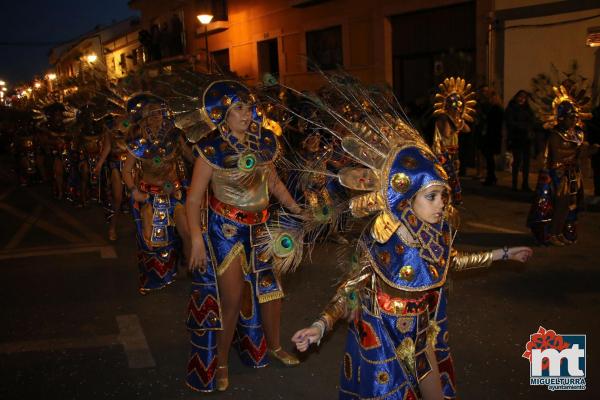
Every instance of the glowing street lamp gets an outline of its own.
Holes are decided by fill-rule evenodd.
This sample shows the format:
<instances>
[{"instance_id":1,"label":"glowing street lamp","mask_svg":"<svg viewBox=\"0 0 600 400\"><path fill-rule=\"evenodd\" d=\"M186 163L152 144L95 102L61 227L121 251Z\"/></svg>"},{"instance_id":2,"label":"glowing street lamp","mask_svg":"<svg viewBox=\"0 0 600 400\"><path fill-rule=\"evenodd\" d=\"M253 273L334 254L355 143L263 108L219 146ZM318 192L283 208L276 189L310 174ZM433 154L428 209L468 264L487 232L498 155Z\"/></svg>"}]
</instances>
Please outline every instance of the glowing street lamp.
<instances>
[{"instance_id":1,"label":"glowing street lamp","mask_svg":"<svg viewBox=\"0 0 600 400\"><path fill-rule=\"evenodd\" d=\"M41 88L41 83L39 82L35 82L34 85L35 89L37 89Z\"/></svg>"},{"instance_id":2,"label":"glowing street lamp","mask_svg":"<svg viewBox=\"0 0 600 400\"><path fill-rule=\"evenodd\" d=\"M0 86L6 86L6 82L2 80L0 80Z\"/></svg>"},{"instance_id":3,"label":"glowing street lamp","mask_svg":"<svg viewBox=\"0 0 600 400\"><path fill-rule=\"evenodd\" d=\"M86 56L86 61L91 64L92 64L97 61L97 55L95 53L91 53Z\"/></svg>"},{"instance_id":4,"label":"glowing street lamp","mask_svg":"<svg viewBox=\"0 0 600 400\"><path fill-rule=\"evenodd\" d=\"M56 80L57 77L55 73L50 73L46 75L46 78L51 81Z\"/></svg>"},{"instance_id":5,"label":"glowing street lamp","mask_svg":"<svg viewBox=\"0 0 600 400\"><path fill-rule=\"evenodd\" d=\"M210 64L209 60L210 56L208 44L208 33L207 28L208 24L212 21L213 17L213 15L208 12L204 12L198 15L197 14L197 18L202 25L204 25L205 46L206 54L206 63L207 71L210 72Z\"/></svg>"}]
</instances>

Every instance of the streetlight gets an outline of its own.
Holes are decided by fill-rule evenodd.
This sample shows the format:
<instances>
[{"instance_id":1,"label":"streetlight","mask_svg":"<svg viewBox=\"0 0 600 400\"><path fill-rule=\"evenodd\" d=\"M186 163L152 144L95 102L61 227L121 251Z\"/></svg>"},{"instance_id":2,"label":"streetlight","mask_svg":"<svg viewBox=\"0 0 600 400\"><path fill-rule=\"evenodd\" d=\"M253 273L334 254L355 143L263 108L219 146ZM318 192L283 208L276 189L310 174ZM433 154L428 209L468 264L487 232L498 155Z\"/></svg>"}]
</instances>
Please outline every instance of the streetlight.
<instances>
[{"instance_id":1,"label":"streetlight","mask_svg":"<svg viewBox=\"0 0 600 400\"><path fill-rule=\"evenodd\" d=\"M92 64L97 61L97 55L95 53L91 53L86 56L86 58L87 62L91 64Z\"/></svg>"},{"instance_id":2,"label":"streetlight","mask_svg":"<svg viewBox=\"0 0 600 400\"><path fill-rule=\"evenodd\" d=\"M0 86L6 86L6 82L2 80L0 80Z\"/></svg>"},{"instance_id":3,"label":"streetlight","mask_svg":"<svg viewBox=\"0 0 600 400\"><path fill-rule=\"evenodd\" d=\"M48 91L51 92L53 91L53 80L54 82L57 78L57 75L54 73L48 73L46 76L46 77L48 81Z\"/></svg>"},{"instance_id":4,"label":"streetlight","mask_svg":"<svg viewBox=\"0 0 600 400\"><path fill-rule=\"evenodd\" d=\"M206 54L206 66L208 73L211 70L210 65L209 57L208 36L207 25L212 21L213 17L214 16L207 11L196 16L201 24L204 25L205 46Z\"/></svg>"},{"instance_id":5,"label":"streetlight","mask_svg":"<svg viewBox=\"0 0 600 400\"><path fill-rule=\"evenodd\" d=\"M41 88L41 83L39 82L35 82L34 85L35 88L37 89Z\"/></svg>"}]
</instances>

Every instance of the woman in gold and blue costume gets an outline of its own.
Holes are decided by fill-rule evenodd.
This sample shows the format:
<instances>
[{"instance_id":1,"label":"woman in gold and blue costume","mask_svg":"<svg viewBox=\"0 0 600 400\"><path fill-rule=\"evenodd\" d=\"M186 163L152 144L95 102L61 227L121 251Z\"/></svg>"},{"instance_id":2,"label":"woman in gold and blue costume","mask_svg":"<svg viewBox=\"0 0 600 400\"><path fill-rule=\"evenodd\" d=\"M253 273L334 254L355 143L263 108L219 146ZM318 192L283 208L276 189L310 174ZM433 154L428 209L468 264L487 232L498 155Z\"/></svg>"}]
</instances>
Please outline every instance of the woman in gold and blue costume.
<instances>
[{"instance_id":1,"label":"woman in gold and blue costume","mask_svg":"<svg viewBox=\"0 0 600 400\"><path fill-rule=\"evenodd\" d=\"M577 216L583 203L583 178L581 168L581 159L586 156L588 144L584 141L583 120L592 116L582 110L589 99L585 97L585 91L578 91L575 86L565 86L553 87L555 96L551 104L551 110L544 116L545 120L544 128L551 130L544 155L543 166L539 174L535 197L530 210L527 223L538 242L542 244L557 246L563 246L573 244L577 239ZM591 152L597 151L596 144Z\"/></svg>"},{"instance_id":2,"label":"woman in gold and blue costume","mask_svg":"<svg viewBox=\"0 0 600 400\"><path fill-rule=\"evenodd\" d=\"M260 237L269 236L269 198L272 194L282 205L295 214L299 214L301 210L278 177L274 164L279 154L278 143L274 134L266 128L263 114L255 102L255 98L246 87L235 81L217 81L210 84L204 92L202 114L216 130L196 143L197 156L186 207L192 240L190 263L192 273L192 286L187 325L191 335L191 351L187 371L187 384L191 389L207 392L215 390L222 391L228 387L228 354L234 335L241 359L245 364L255 368L266 366L270 355L288 366L297 365L299 361L281 348L279 335L282 289L277 275L274 271L271 259L299 244L288 235L277 235L274 242L276 246L268 251L259 250Z\"/></svg>"},{"instance_id":3,"label":"woman in gold and blue costume","mask_svg":"<svg viewBox=\"0 0 600 400\"><path fill-rule=\"evenodd\" d=\"M352 262L352 269L320 317L312 326L299 331L291 338L300 351L304 351L313 343L318 343L326 332L332 330L336 321L344 318L349 320L347 340L344 352L339 394L339 399L456 399L453 367L448 340L445 284L448 271L487 267L495 260L506 259L525 261L531 256L531 249L525 247L507 248L475 253L459 253L453 247L455 232L447 217L451 192L446 171L418 133L390 109L380 108L364 119L365 124L352 124L333 114L349 133L341 139L343 150L367 168L351 167L340 170L338 176L341 184L352 190L369 192L350 199L350 209L354 217L376 216L360 237ZM359 89L354 88L345 98L350 98Z\"/></svg>"},{"instance_id":4,"label":"woman in gold and blue costume","mask_svg":"<svg viewBox=\"0 0 600 400\"><path fill-rule=\"evenodd\" d=\"M171 111L165 100L150 93L139 93L129 98L127 105L128 117L132 124L127 143L128 154L123 166L123 179L131 194L132 200L131 210L137 230L139 281L139 290L141 294L167 286L173 282L177 273L178 262L189 248L189 237L185 208L186 185L182 159L185 148L181 143L181 132L175 128Z\"/></svg>"}]
</instances>

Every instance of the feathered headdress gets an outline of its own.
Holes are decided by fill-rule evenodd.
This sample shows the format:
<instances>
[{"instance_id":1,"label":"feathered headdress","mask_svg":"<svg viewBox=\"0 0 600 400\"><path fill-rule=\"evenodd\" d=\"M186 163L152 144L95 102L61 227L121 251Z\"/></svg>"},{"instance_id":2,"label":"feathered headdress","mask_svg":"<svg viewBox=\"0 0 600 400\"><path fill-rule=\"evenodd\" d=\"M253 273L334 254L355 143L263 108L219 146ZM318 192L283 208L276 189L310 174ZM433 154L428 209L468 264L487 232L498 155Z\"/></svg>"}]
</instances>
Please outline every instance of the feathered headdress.
<instances>
[{"instance_id":1,"label":"feathered headdress","mask_svg":"<svg viewBox=\"0 0 600 400\"><path fill-rule=\"evenodd\" d=\"M469 132L470 130L468 123L472 123L474 120L476 100L475 99L475 93L471 91L471 84L459 77L456 78L452 77L444 79L443 83L438 85L440 91L435 96L434 110L433 115L445 115L452 119L452 120L459 131Z\"/></svg>"},{"instance_id":2,"label":"feathered headdress","mask_svg":"<svg viewBox=\"0 0 600 400\"><path fill-rule=\"evenodd\" d=\"M315 103L329 118L321 121L309 120L320 129L328 132L339 139L344 152L363 167L344 167L337 175L340 183L351 190L366 193L352 198L349 207L354 217L362 217L375 214L375 219L371 227L371 234L378 242L386 242L400 225L403 212L413 195L424 187L435 184L445 185L447 178L446 173L422 137L408 122L394 96L389 90L365 87L350 76L343 74L326 77L330 86L330 96L322 97ZM351 117L338 106L343 100L353 111Z\"/></svg>"}]
</instances>

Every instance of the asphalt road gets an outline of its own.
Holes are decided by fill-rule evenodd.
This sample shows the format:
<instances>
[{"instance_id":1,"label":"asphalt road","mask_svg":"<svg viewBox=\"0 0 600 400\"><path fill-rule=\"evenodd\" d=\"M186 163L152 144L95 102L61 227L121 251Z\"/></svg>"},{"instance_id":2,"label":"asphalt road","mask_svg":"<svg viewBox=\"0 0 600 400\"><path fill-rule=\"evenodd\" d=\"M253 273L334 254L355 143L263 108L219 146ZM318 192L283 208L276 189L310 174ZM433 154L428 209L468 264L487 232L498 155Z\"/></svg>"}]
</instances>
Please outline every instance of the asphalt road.
<instances>
[{"instance_id":1,"label":"asphalt road","mask_svg":"<svg viewBox=\"0 0 600 400\"><path fill-rule=\"evenodd\" d=\"M23 188L11 186L4 175L0 198L0 269L2 279L0 325L0 399L190 399L204 396L189 390L184 383L189 340L184 324L189 281L184 277L165 290L142 297L137 292L134 231L128 215L121 219L118 243L107 242L102 211L96 207L81 209L50 199L48 187ZM459 396L464 399L600 399L600 364L595 345L600 335L600 262L600 214L589 212L581 217L579 243L565 248L534 247L535 255L527 266L498 262L489 270L454 274L450 280L450 342L456 367ZM345 324L341 325L316 349L301 357L302 365L291 369L275 364L259 370L244 368L233 351L230 360L230 389L225 393L206 396L215 399L335 399L345 336ZM483 188L476 182L465 178L465 204L462 211L463 226L457 240L461 249L480 249L510 245L535 245L523 224L529 207L529 194L511 192L507 187ZM587 334L587 390L583 392L549 392L546 388L529 386L529 362L521 357L526 343L540 325L562 334ZM311 323L332 294L340 272L335 258L337 244L317 244L311 262L306 262L298 272L283 281L286 292L282 325L283 343L291 350L289 339L294 331Z\"/></svg>"}]
</instances>

